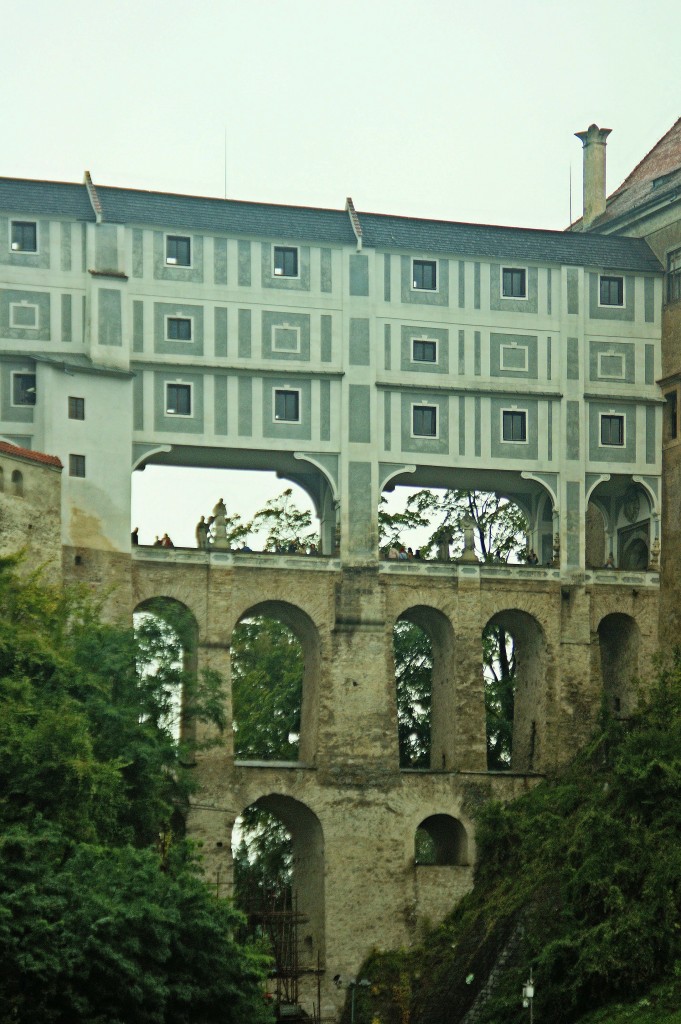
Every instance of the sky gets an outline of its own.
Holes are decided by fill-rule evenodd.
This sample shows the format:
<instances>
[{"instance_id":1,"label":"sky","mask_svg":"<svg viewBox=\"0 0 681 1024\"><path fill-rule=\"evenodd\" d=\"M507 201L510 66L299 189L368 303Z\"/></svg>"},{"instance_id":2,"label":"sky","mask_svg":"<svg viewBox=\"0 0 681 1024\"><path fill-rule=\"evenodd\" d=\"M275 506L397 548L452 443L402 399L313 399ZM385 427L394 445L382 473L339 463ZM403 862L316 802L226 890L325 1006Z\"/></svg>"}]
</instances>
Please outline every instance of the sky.
<instances>
[{"instance_id":1,"label":"sky","mask_svg":"<svg viewBox=\"0 0 681 1024\"><path fill-rule=\"evenodd\" d=\"M581 144L573 135L593 122L613 130L608 142L608 191L612 191L681 114L680 0L569 0L489 0L480 4L436 0L197 0L113 0L107 3L77 0L4 0L2 23L0 175L80 182L87 168L97 184L340 209L350 195L358 210L442 219L561 229L581 212ZM135 513L143 542L166 529L182 543L193 543L193 524L229 489L254 510L285 484L264 484L262 497L249 482L197 472L163 488L162 470L135 474Z\"/></svg>"}]
</instances>

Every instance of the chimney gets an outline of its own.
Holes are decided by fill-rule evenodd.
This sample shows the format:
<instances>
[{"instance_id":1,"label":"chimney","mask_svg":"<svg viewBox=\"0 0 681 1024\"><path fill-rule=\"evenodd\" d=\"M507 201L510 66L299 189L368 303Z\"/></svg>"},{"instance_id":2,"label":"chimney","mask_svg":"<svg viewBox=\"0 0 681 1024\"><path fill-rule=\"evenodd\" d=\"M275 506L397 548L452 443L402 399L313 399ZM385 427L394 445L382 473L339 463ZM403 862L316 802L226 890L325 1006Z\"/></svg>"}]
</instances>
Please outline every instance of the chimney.
<instances>
[{"instance_id":1,"label":"chimney","mask_svg":"<svg viewBox=\"0 0 681 1024\"><path fill-rule=\"evenodd\" d=\"M583 144L583 215L582 230L587 231L595 220L606 211L606 140L612 129L600 128L595 124L591 124L586 131L575 133Z\"/></svg>"}]
</instances>

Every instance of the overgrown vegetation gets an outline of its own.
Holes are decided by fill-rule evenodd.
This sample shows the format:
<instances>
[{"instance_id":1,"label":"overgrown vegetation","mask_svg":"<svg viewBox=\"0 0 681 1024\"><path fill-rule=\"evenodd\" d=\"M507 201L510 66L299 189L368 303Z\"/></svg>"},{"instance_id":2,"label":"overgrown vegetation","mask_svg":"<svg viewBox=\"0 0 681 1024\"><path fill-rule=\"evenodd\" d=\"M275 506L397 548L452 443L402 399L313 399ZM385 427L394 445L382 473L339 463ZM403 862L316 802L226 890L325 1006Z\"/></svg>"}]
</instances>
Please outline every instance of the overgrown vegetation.
<instances>
[{"instance_id":1,"label":"overgrown vegetation","mask_svg":"<svg viewBox=\"0 0 681 1024\"><path fill-rule=\"evenodd\" d=\"M187 636L179 619L172 630L153 616L144 616L138 633L102 623L90 602L79 592L64 592L43 585L38 578L20 579L11 560L0 560L0 886L0 1024L43 1022L54 1024L238 1024L270 1020L259 989L266 965L261 955L233 939L239 917L228 902L218 901L201 880L196 854L180 835L190 789L191 750L176 740L173 724L178 689L185 688L184 723L194 716L221 726L219 679L208 673L195 686L180 666Z\"/></svg>"},{"instance_id":2,"label":"overgrown vegetation","mask_svg":"<svg viewBox=\"0 0 681 1024\"><path fill-rule=\"evenodd\" d=\"M357 1024L457 1024L477 1001L479 1024L519 1024L529 1019L521 1004L521 988L531 966L536 984L534 1019L559 1024L618 1022L669 1024L679 1020L678 1006L681 987L681 655L678 651L653 685L649 706L627 721L606 720L592 743L561 776L546 781L514 805L488 804L477 820L478 861L475 889L445 922L430 935L422 948L409 954L376 955L362 969L361 976L372 979L372 997L356 1016ZM491 994L482 996L493 969L495 973Z\"/></svg>"}]
</instances>

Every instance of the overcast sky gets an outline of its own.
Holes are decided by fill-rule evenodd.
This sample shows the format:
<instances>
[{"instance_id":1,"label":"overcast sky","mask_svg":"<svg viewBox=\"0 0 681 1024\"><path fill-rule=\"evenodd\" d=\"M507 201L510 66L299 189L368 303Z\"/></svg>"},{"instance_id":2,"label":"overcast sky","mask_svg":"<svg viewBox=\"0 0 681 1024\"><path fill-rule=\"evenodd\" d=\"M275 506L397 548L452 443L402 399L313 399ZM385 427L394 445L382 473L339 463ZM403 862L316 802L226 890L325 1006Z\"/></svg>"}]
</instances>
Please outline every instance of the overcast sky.
<instances>
[{"instance_id":1,"label":"overcast sky","mask_svg":"<svg viewBox=\"0 0 681 1024\"><path fill-rule=\"evenodd\" d=\"M476 5L455 0L199 0L192 5L180 0L5 0L2 22L2 175L80 181L87 167L96 183L215 196L230 198L340 208L351 195L358 210L559 229L569 221L571 170L573 215L581 213L581 145L573 135L593 122L613 130L608 143L608 191L613 190L681 113L680 0L568 0L490 0ZM167 529L192 540L194 520L220 497L221 479L191 484L192 508L177 502L177 486L161 496L159 471L141 473L149 493L137 507L143 535Z\"/></svg>"}]
</instances>

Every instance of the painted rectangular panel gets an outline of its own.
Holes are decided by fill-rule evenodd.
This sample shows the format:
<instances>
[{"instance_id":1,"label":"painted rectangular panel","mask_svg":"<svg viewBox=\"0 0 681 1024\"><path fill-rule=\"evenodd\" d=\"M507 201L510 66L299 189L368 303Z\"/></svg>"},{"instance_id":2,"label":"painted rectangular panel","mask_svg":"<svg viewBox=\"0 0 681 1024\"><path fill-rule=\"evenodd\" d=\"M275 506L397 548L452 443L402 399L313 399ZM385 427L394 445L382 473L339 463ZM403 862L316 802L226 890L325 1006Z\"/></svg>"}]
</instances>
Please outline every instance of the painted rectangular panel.
<instances>
[{"instance_id":1,"label":"painted rectangular panel","mask_svg":"<svg viewBox=\"0 0 681 1024\"><path fill-rule=\"evenodd\" d=\"M589 280L589 314L592 319L604 319L616 321L633 321L635 317L635 280L633 276L621 275L607 275L624 277L624 306L600 306L599 301L599 279L601 275L595 272L590 272L588 276Z\"/></svg>"},{"instance_id":2,"label":"painted rectangular panel","mask_svg":"<svg viewBox=\"0 0 681 1024\"><path fill-rule=\"evenodd\" d=\"M274 244L263 242L261 246L261 279L262 287L283 291L304 291L309 292L311 287L311 251L309 246L290 246L297 250L298 260L298 276L282 276L274 273Z\"/></svg>"},{"instance_id":3,"label":"painted rectangular panel","mask_svg":"<svg viewBox=\"0 0 681 1024\"><path fill-rule=\"evenodd\" d=\"M166 433L201 435L204 429L203 390L204 377L200 374L191 372L187 374L183 369L181 373L174 371L160 371L154 372L153 392L154 396L154 431ZM188 385L191 389L191 415L185 416L169 412L167 408L167 385L179 384Z\"/></svg>"},{"instance_id":4,"label":"painted rectangular panel","mask_svg":"<svg viewBox=\"0 0 681 1024\"><path fill-rule=\"evenodd\" d=\"M371 388L366 385L350 385L349 390L349 441L355 443L370 443L371 439Z\"/></svg>"},{"instance_id":5,"label":"painted rectangular panel","mask_svg":"<svg viewBox=\"0 0 681 1024\"><path fill-rule=\"evenodd\" d=\"M449 331L445 328L430 327L426 328L407 325L401 325L401 371L406 372L412 372L438 374L449 374ZM432 362L414 360L414 343L419 341L434 342L436 347L436 360Z\"/></svg>"},{"instance_id":6,"label":"painted rectangular panel","mask_svg":"<svg viewBox=\"0 0 681 1024\"><path fill-rule=\"evenodd\" d=\"M550 381L552 377L552 340L551 335L547 337L546 348L547 368L546 372L547 378Z\"/></svg>"},{"instance_id":7,"label":"painted rectangular panel","mask_svg":"<svg viewBox=\"0 0 681 1024\"><path fill-rule=\"evenodd\" d=\"M122 346L122 323L121 292L115 289L100 288L98 292L98 343L103 346Z\"/></svg>"},{"instance_id":8,"label":"painted rectangular panel","mask_svg":"<svg viewBox=\"0 0 681 1024\"><path fill-rule=\"evenodd\" d=\"M538 379L538 336L500 333L492 332L490 336L490 376L495 377L505 377L513 379Z\"/></svg>"},{"instance_id":9,"label":"painted rectangular panel","mask_svg":"<svg viewBox=\"0 0 681 1024\"><path fill-rule=\"evenodd\" d=\"M654 464L656 460L656 412L655 408L651 406L646 406L646 464Z\"/></svg>"},{"instance_id":10,"label":"painted rectangular panel","mask_svg":"<svg viewBox=\"0 0 681 1024\"><path fill-rule=\"evenodd\" d=\"M391 349L391 324L384 324L384 367L387 371L391 369L392 354Z\"/></svg>"},{"instance_id":11,"label":"painted rectangular panel","mask_svg":"<svg viewBox=\"0 0 681 1024\"><path fill-rule=\"evenodd\" d=\"M645 322L654 322L655 316L654 289L655 283L653 278L644 278L644 314Z\"/></svg>"},{"instance_id":12,"label":"painted rectangular panel","mask_svg":"<svg viewBox=\"0 0 681 1024\"><path fill-rule=\"evenodd\" d=\"M144 350L144 305L142 300L133 300L133 351L138 354Z\"/></svg>"},{"instance_id":13,"label":"painted rectangular panel","mask_svg":"<svg viewBox=\"0 0 681 1024\"><path fill-rule=\"evenodd\" d=\"M49 292L40 292L10 289L1 289L0 294L0 335L5 339L20 340L29 342L50 341L51 296ZM31 313L31 320L16 315L23 305Z\"/></svg>"},{"instance_id":14,"label":"painted rectangular panel","mask_svg":"<svg viewBox=\"0 0 681 1024\"><path fill-rule=\"evenodd\" d=\"M67 222L62 222L60 226L60 269L65 272L71 271L72 267L72 224Z\"/></svg>"},{"instance_id":15,"label":"painted rectangular panel","mask_svg":"<svg viewBox=\"0 0 681 1024\"><path fill-rule=\"evenodd\" d=\"M330 441L331 437L331 403L330 399L331 385L330 381L322 379L319 384L320 422L320 441Z\"/></svg>"},{"instance_id":16,"label":"painted rectangular panel","mask_svg":"<svg viewBox=\"0 0 681 1024\"><path fill-rule=\"evenodd\" d=\"M215 356L225 358L228 354L228 309L224 307L215 307L214 340Z\"/></svg>"},{"instance_id":17,"label":"painted rectangular panel","mask_svg":"<svg viewBox=\"0 0 681 1024\"><path fill-rule=\"evenodd\" d=\"M261 319L262 329L262 357L268 359L290 361L310 361L310 315L290 312L275 312L263 310Z\"/></svg>"},{"instance_id":18,"label":"painted rectangular panel","mask_svg":"<svg viewBox=\"0 0 681 1024\"><path fill-rule=\"evenodd\" d=\"M349 292L351 296L369 296L369 275L368 256L361 254L354 254L349 256Z\"/></svg>"},{"instance_id":19,"label":"painted rectangular panel","mask_svg":"<svg viewBox=\"0 0 681 1024\"><path fill-rule=\"evenodd\" d=\"M655 350L653 345L646 344L645 349L645 384L653 384L655 381L654 367L655 363Z\"/></svg>"},{"instance_id":20,"label":"painted rectangular panel","mask_svg":"<svg viewBox=\"0 0 681 1024\"><path fill-rule=\"evenodd\" d=\"M391 451L391 430L392 426L391 422L392 410L391 396L390 392L383 392L384 408L384 447L385 451Z\"/></svg>"},{"instance_id":21,"label":"painted rectangular panel","mask_svg":"<svg viewBox=\"0 0 681 1024\"><path fill-rule=\"evenodd\" d=\"M458 261L458 303L460 309L465 307L465 261Z\"/></svg>"},{"instance_id":22,"label":"painted rectangular panel","mask_svg":"<svg viewBox=\"0 0 681 1024\"><path fill-rule=\"evenodd\" d=\"M215 433L221 435L226 435L229 433L228 422L228 377L224 374L216 374L214 378L214 417Z\"/></svg>"},{"instance_id":23,"label":"painted rectangular panel","mask_svg":"<svg viewBox=\"0 0 681 1024\"><path fill-rule=\"evenodd\" d=\"M401 301L405 303L434 306L449 306L449 261L445 259L434 260L437 266L437 290L413 289L412 258L403 255L400 259L401 281Z\"/></svg>"},{"instance_id":24,"label":"painted rectangular panel","mask_svg":"<svg viewBox=\"0 0 681 1024\"><path fill-rule=\"evenodd\" d=\"M228 245L227 238L217 237L213 239L214 260L213 273L214 283L217 285L224 285L228 284Z\"/></svg>"},{"instance_id":25,"label":"painted rectangular panel","mask_svg":"<svg viewBox=\"0 0 681 1024\"><path fill-rule=\"evenodd\" d=\"M204 311L203 306L186 304L178 301L177 303L163 302L154 302L154 351L161 354L184 356L202 356L204 352ZM191 320L191 339L183 341L166 338L168 318L174 319L178 318Z\"/></svg>"},{"instance_id":26,"label":"painted rectangular panel","mask_svg":"<svg viewBox=\"0 0 681 1024\"><path fill-rule=\"evenodd\" d=\"M580 403L575 401L568 401L566 404L566 429L565 448L566 458L569 460L578 460L580 457Z\"/></svg>"},{"instance_id":27,"label":"painted rectangular panel","mask_svg":"<svg viewBox=\"0 0 681 1024\"><path fill-rule=\"evenodd\" d=\"M466 447L466 399L464 396L460 396L458 400L459 412L459 453L461 456L465 455Z\"/></svg>"},{"instance_id":28,"label":"painted rectangular panel","mask_svg":"<svg viewBox=\"0 0 681 1024\"><path fill-rule=\"evenodd\" d=\"M72 296L67 293L61 294L61 332L62 342L69 343L73 341L72 332Z\"/></svg>"},{"instance_id":29,"label":"painted rectangular panel","mask_svg":"<svg viewBox=\"0 0 681 1024\"><path fill-rule=\"evenodd\" d=\"M238 285L246 287L251 285L251 243L247 240L238 240Z\"/></svg>"},{"instance_id":30,"label":"painted rectangular panel","mask_svg":"<svg viewBox=\"0 0 681 1024\"><path fill-rule=\"evenodd\" d=\"M142 373L137 373L134 377L132 382L133 394L133 430L144 430L144 398L143 394L144 376Z\"/></svg>"},{"instance_id":31,"label":"painted rectangular panel","mask_svg":"<svg viewBox=\"0 0 681 1024\"><path fill-rule=\"evenodd\" d=\"M139 278L143 277L144 268L143 267L143 230L138 228L132 229L132 274L133 278Z\"/></svg>"},{"instance_id":32,"label":"painted rectangular panel","mask_svg":"<svg viewBox=\"0 0 681 1024\"><path fill-rule=\"evenodd\" d=\"M481 398L477 396L474 400L474 434L475 454L476 458L481 456Z\"/></svg>"},{"instance_id":33,"label":"painted rectangular panel","mask_svg":"<svg viewBox=\"0 0 681 1024\"><path fill-rule=\"evenodd\" d=\"M86 296L82 295L81 312L81 326L82 342L85 343L86 339L86 334L88 330L87 313L87 307Z\"/></svg>"},{"instance_id":34,"label":"painted rectangular panel","mask_svg":"<svg viewBox=\"0 0 681 1024\"><path fill-rule=\"evenodd\" d=\"M526 282L527 298L506 298L502 294L502 264L490 263L490 309L504 312L534 314L538 313L538 268L529 266L526 270Z\"/></svg>"},{"instance_id":35,"label":"painted rectangular panel","mask_svg":"<svg viewBox=\"0 0 681 1024\"><path fill-rule=\"evenodd\" d=\"M580 566L580 543L582 528L580 512L581 506L581 486L579 482L568 481L566 485L566 515L565 519L567 536L566 555L567 566L572 567Z\"/></svg>"},{"instance_id":36,"label":"painted rectangular panel","mask_svg":"<svg viewBox=\"0 0 681 1024\"><path fill-rule=\"evenodd\" d=\"M579 283L578 272L576 268L567 268L567 313L570 315L579 315Z\"/></svg>"},{"instance_id":37,"label":"painted rectangular panel","mask_svg":"<svg viewBox=\"0 0 681 1024\"><path fill-rule=\"evenodd\" d=\"M355 556L360 555L374 558L377 542L377 513L374 506L372 483L372 467L370 462L350 461L348 465L348 545L350 553Z\"/></svg>"},{"instance_id":38,"label":"painted rectangular panel","mask_svg":"<svg viewBox=\"0 0 681 1024\"><path fill-rule=\"evenodd\" d=\"M547 314L551 316L552 310L552 272L551 268L547 268L546 276L547 288Z\"/></svg>"},{"instance_id":39,"label":"painted rectangular panel","mask_svg":"<svg viewBox=\"0 0 681 1024\"><path fill-rule=\"evenodd\" d=\"M84 274L87 270L87 227L84 223L81 227L81 253L82 271Z\"/></svg>"},{"instance_id":40,"label":"painted rectangular panel","mask_svg":"<svg viewBox=\"0 0 681 1024\"><path fill-rule=\"evenodd\" d=\"M253 402L252 394L253 386L253 382L251 377L243 376L238 377L238 434L242 437L252 437Z\"/></svg>"},{"instance_id":41,"label":"painted rectangular panel","mask_svg":"<svg viewBox=\"0 0 681 1024\"><path fill-rule=\"evenodd\" d=\"M267 378L263 383L262 414L262 431L264 437L280 440L297 441L311 440L311 400L312 390L310 381L300 378L296 379L294 388L291 387L291 377ZM279 390L296 390L299 394L298 406L299 416L299 422L280 420L275 420L275 393Z\"/></svg>"},{"instance_id":42,"label":"painted rectangular panel","mask_svg":"<svg viewBox=\"0 0 681 1024\"><path fill-rule=\"evenodd\" d=\"M115 224L98 224L95 228L95 268L100 271L118 271L117 227Z\"/></svg>"},{"instance_id":43,"label":"painted rectangular panel","mask_svg":"<svg viewBox=\"0 0 681 1024\"><path fill-rule=\"evenodd\" d=\"M465 334L464 330L459 330L458 335L458 373L463 376L465 373Z\"/></svg>"},{"instance_id":44,"label":"painted rectangular panel","mask_svg":"<svg viewBox=\"0 0 681 1024\"><path fill-rule=\"evenodd\" d=\"M589 346L589 374L590 380L609 380L633 384L635 380L635 346L630 343L604 342L591 342Z\"/></svg>"},{"instance_id":45,"label":"painted rectangular panel","mask_svg":"<svg viewBox=\"0 0 681 1024\"><path fill-rule=\"evenodd\" d=\"M332 362L332 316L327 314L321 314L321 349L320 356L321 362Z\"/></svg>"},{"instance_id":46,"label":"painted rectangular panel","mask_svg":"<svg viewBox=\"0 0 681 1024\"><path fill-rule=\"evenodd\" d=\"M524 396L520 398L490 398L490 445L491 453L494 458L506 460L533 461L538 457L538 400ZM526 432L526 441L521 443L503 440L503 415L505 411L525 412Z\"/></svg>"},{"instance_id":47,"label":"painted rectangular panel","mask_svg":"<svg viewBox=\"0 0 681 1024\"><path fill-rule=\"evenodd\" d=\"M566 373L567 379L578 380L580 376L579 355L579 343L578 338L572 337L568 337L566 347Z\"/></svg>"},{"instance_id":48,"label":"painted rectangular panel","mask_svg":"<svg viewBox=\"0 0 681 1024\"><path fill-rule=\"evenodd\" d=\"M474 262L474 309L480 309L481 297L481 266L479 262Z\"/></svg>"},{"instance_id":49,"label":"painted rectangular panel","mask_svg":"<svg viewBox=\"0 0 681 1024\"><path fill-rule=\"evenodd\" d=\"M320 251L320 288L322 293L331 293L333 289L332 264L332 253L330 249L323 247Z\"/></svg>"},{"instance_id":50,"label":"painted rectangular panel","mask_svg":"<svg viewBox=\"0 0 681 1024\"><path fill-rule=\"evenodd\" d=\"M449 451L449 400L447 396L430 392L401 392L401 444L403 452L414 452L433 455L447 455ZM413 411L415 406L431 406L437 409L436 417L437 431L437 437L421 436L413 436Z\"/></svg>"},{"instance_id":51,"label":"painted rectangular panel","mask_svg":"<svg viewBox=\"0 0 681 1024\"><path fill-rule=\"evenodd\" d=\"M549 400L547 411L548 416L547 431L547 457L550 462L553 458L553 425L554 403Z\"/></svg>"},{"instance_id":52,"label":"painted rectangular panel","mask_svg":"<svg viewBox=\"0 0 681 1024\"><path fill-rule=\"evenodd\" d=\"M351 318L349 328L350 335L349 340L349 363L352 365L370 365L370 321L366 318Z\"/></svg>"},{"instance_id":53,"label":"painted rectangular panel","mask_svg":"<svg viewBox=\"0 0 681 1024\"><path fill-rule=\"evenodd\" d=\"M477 377L481 375L481 331L474 331L474 373Z\"/></svg>"},{"instance_id":54,"label":"painted rectangular panel","mask_svg":"<svg viewBox=\"0 0 681 1024\"><path fill-rule=\"evenodd\" d=\"M391 258L390 254L384 254L384 300L387 302L391 301Z\"/></svg>"},{"instance_id":55,"label":"painted rectangular panel","mask_svg":"<svg viewBox=\"0 0 681 1024\"><path fill-rule=\"evenodd\" d=\"M589 461L606 464L621 463L632 463L636 461L636 433L637 411L635 406L610 402L606 399L601 402L590 402L588 411L589 417ZM614 415L623 416L624 424L624 445L601 445L601 415Z\"/></svg>"},{"instance_id":56,"label":"painted rectangular panel","mask_svg":"<svg viewBox=\"0 0 681 1024\"><path fill-rule=\"evenodd\" d=\"M241 358L251 358L251 309L239 309L238 314L238 356Z\"/></svg>"}]
</instances>

